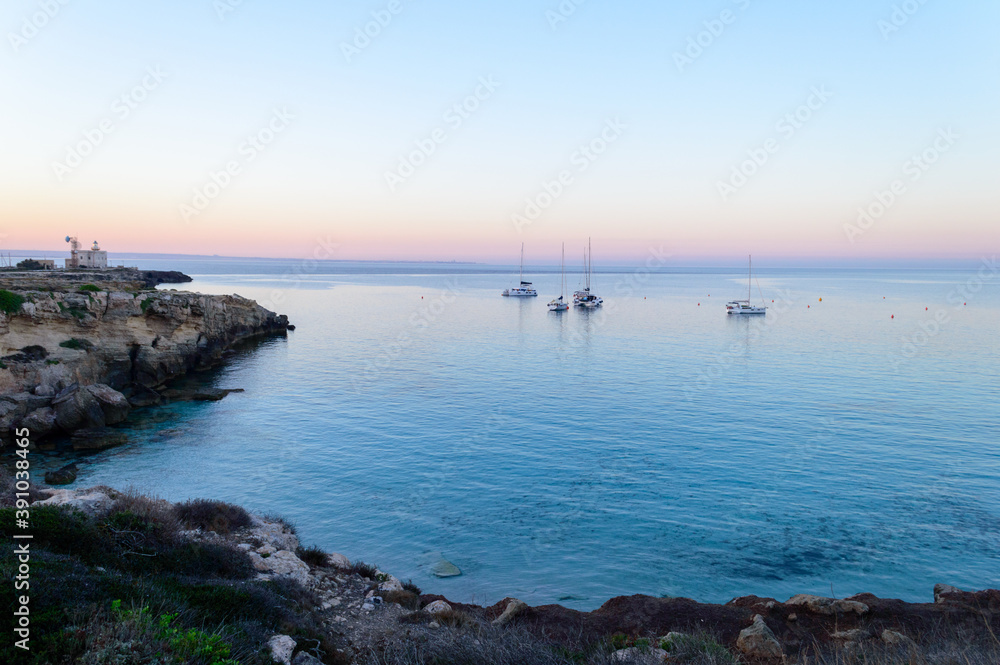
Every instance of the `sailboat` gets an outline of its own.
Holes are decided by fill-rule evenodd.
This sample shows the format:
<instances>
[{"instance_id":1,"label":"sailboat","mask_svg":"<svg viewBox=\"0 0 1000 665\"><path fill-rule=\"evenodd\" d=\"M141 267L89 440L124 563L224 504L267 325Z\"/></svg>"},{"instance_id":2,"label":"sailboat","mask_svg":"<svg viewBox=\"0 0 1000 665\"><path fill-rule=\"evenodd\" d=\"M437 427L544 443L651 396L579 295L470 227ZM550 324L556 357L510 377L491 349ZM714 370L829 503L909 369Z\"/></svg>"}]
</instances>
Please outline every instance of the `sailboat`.
<instances>
[{"instance_id":1,"label":"sailboat","mask_svg":"<svg viewBox=\"0 0 1000 665\"><path fill-rule=\"evenodd\" d=\"M733 300L726 304L727 315L765 315L767 309L764 305L756 306L751 304L752 268L752 256L749 256L748 281L748 298L745 300Z\"/></svg>"},{"instance_id":2,"label":"sailboat","mask_svg":"<svg viewBox=\"0 0 1000 665\"><path fill-rule=\"evenodd\" d=\"M591 292L592 268L592 257L591 242L588 237L588 247L584 254L584 264L585 288L577 291L573 293L574 305L587 308L595 308L603 305L603 300L599 297Z\"/></svg>"},{"instance_id":3,"label":"sailboat","mask_svg":"<svg viewBox=\"0 0 1000 665\"><path fill-rule=\"evenodd\" d=\"M524 251L524 245L522 242L521 253L519 287L506 289L502 292L502 296L512 296L523 297L538 296L537 292L533 287L531 282L524 282L523 277Z\"/></svg>"},{"instance_id":4,"label":"sailboat","mask_svg":"<svg viewBox=\"0 0 1000 665\"><path fill-rule=\"evenodd\" d=\"M556 299L554 299L548 303L548 309L551 311L564 311L569 309L569 304L564 299L566 287L565 270L565 246L563 243L562 248L561 271L561 287L560 296Z\"/></svg>"}]
</instances>

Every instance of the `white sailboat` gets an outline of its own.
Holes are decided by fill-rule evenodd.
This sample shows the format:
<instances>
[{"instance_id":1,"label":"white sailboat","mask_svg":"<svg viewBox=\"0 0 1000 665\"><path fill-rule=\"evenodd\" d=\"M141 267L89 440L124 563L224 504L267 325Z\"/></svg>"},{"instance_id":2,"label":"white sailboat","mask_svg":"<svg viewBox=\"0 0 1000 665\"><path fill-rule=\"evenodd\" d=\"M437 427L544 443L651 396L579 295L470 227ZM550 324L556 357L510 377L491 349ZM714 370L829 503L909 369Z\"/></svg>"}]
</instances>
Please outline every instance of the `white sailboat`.
<instances>
[{"instance_id":1,"label":"white sailboat","mask_svg":"<svg viewBox=\"0 0 1000 665\"><path fill-rule=\"evenodd\" d=\"M500 294L503 296L529 297L539 295L533 287L531 282L524 282L523 277L524 251L524 245L522 242L519 278L519 284L517 287L506 289Z\"/></svg>"},{"instance_id":2,"label":"white sailboat","mask_svg":"<svg viewBox=\"0 0 1000 665\"><path fill-rule=\"evenodd\" d=\"M591 292L592 270L592 252L590 239L588 237L588 246L584 256L584 264L585 288L577 291L573 293L574 305L587 308L595 308L603 305L603 299Z\"/></svg>"},{"instance_id":3,"label":"white sailboat","mask_svg":"<svg viewBox=\"0 0 1000 665\"><path fill-rule=\"evenodd\" d=\"M564 299L566 287L565 272L565 246L563 242L562 248L561 271L561 287L560 296L548 303L548 309L551 311L564 311L569 309L569 305Z\"/></svg>"},{"instance_id":4,"label":"white sailboat","mask_svg":"<svg viewBox=\"0 0 1000 665\"><path fill-rule=\"evenodd\" d=\"M751 303L752 269L752 256L749 256L748 283L748 298L745 300L733 300L726 304L727 315L765 315L767 308L762 305L756 306Z\"/></svg>"}]
</instances>

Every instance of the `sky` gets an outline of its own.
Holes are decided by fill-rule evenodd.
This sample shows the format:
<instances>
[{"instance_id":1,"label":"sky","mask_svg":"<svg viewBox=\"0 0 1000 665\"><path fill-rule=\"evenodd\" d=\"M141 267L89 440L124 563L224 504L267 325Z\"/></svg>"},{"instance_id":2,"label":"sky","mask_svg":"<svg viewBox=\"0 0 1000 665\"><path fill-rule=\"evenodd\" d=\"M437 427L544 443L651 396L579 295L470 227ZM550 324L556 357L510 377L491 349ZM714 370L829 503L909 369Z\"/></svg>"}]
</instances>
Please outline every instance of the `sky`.
<instances>
[{"instance_id":1,"label":"sky","mask_svg":"<svg viewBox=\"0 0 1000 665\"><path fill-rule=\"evenodd\" d=\"M7 0L0 11L0 249L66 250L66 234L113 251L257 256L515 262L523 242L528 262L556 260L563 242L573 257L591 237L596 261L641 261L658 247L682 258L742 256L843 260L974 258L997 251L1000 136L1000 3L966 0L883 0L550 1L381 0L360 2L233 0Z\"/></svg>"}]
</instances>

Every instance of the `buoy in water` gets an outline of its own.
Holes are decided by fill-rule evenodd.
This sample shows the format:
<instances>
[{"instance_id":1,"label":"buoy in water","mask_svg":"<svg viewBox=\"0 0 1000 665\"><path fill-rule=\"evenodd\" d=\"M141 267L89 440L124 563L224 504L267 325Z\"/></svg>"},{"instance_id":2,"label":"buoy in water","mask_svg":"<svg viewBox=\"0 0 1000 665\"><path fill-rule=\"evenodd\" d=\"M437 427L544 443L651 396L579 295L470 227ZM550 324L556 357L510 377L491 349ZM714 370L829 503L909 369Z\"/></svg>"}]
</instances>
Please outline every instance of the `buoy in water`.
<instances>
[{"instance_id":1,"label":"buoy in water","mask_svg":"<svg viewBox=\"0 0 1000 665\"><path fill-rule=\"evenodd\" d=\"M890 315L892 316L889 318L894 319L894 315Z\"/></svg>"},{"instance_id":2,"label":"buoy in water","mask_svg":"<svg viewBox=\"0 0 1000 665\"><path fill-rule=\"evenodd\" d=\"M822 298L819 298L819 302L822 302Z\"/></svg>"}]
</instances>

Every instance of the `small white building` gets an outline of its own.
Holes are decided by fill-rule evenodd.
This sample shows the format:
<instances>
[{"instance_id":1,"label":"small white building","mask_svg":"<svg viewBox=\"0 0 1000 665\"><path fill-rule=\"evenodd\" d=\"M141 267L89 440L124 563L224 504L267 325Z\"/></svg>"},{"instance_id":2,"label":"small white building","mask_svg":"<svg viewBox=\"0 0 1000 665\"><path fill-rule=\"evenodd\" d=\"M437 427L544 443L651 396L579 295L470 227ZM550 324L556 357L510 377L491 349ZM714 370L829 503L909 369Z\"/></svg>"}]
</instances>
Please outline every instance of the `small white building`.
<instances>
[{"instance_id":1,"label":"small white building","mask_svg":"<svg viewBox=\"0 0 1000 665\"><path fill-rule=\"evenodd\" d=\"M96 240L90 250L85 250L79 249L79 243L76 238L67 236L66 241L71 244L71 258L65 260L65 269L93 268L107 268L107 251L101 250Z\"/></svg>"}]
</instances>

